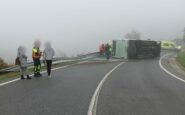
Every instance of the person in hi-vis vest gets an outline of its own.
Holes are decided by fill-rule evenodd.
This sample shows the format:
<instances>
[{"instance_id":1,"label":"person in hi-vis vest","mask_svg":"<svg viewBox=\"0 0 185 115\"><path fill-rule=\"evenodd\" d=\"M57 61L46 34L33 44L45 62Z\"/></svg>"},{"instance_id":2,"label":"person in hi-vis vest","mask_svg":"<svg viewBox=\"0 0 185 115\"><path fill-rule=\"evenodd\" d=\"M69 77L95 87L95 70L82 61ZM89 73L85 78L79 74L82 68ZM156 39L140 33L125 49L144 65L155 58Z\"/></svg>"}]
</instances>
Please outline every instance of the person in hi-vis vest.
<instances>
[{"instance_id":1,"label":"person in hi-vis vest","mask_svg":"<svg viewBox=\"0 0 185 115\"><path fill-rule=\"evenodd\" d=\"M38 40L37 39L34 43L34 46L32 50L32 56L34 64L34 76L37 77L41 77L42 76L40 72L41 70L41 64L40 60L41 56L40 45L41 47L41 42Z\"/></svg>"}]
</instances>

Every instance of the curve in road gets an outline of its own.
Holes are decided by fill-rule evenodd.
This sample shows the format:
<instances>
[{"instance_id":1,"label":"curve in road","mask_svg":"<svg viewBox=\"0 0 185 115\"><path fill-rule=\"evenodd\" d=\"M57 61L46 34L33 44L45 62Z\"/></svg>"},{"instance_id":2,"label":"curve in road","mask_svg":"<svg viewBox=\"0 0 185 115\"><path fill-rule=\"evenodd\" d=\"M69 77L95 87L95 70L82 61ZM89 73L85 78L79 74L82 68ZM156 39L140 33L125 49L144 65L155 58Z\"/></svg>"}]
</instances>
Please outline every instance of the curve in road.
<instances>
[{"instance_id":1,"label":"curve in road","mask_svg":"<svg viewBox=\"0 0 185 115\"><path fill-rule=\"evenodd\" d=\"M0 115L86 115L88 110L89 104L91 100L93 94L100 81L101 81L103 76L107 73L113 68L121 62L110 62L96 63L87 63L71 66L67 68L63 69L59 69L53 72L53 79L47 79L45 73L42 78L37 78L30 80L22 80L8 84L9 85L4 85L0 87Z\"/></svg>"},{"instance_id":2,"label":"curve in road","mask_svg":"<svg viewBox=\"0 0 185 115\"><path fill-rule=\"evenodd\" d=\"M99 95L99 99L97 109L97 115L154 115L181 115L185 114L185 108L184 110L185 102L185 86L184 82L180 82L171 78L168 74L161 69L159 65L159 59L150 59L146 60L139 60L131 61L126 63L120 67L113 73L111 75L106 81L102 87L102 89Z\"/></svg>"},{"instance_id":3,"label":"curve in road","mask_svg":"<svg viewBox=\"0 0 185 115\"><path fill-rule=\"evenodd\" d=\"M170 53L168 54L166 54L161 57L159 61L159 66L160 64L161 69L171 76L183 82L185 82L185 80L174 74L167 70L162 64L162 60L166 57L173 54Z\"/></svg>"}]
</instances>

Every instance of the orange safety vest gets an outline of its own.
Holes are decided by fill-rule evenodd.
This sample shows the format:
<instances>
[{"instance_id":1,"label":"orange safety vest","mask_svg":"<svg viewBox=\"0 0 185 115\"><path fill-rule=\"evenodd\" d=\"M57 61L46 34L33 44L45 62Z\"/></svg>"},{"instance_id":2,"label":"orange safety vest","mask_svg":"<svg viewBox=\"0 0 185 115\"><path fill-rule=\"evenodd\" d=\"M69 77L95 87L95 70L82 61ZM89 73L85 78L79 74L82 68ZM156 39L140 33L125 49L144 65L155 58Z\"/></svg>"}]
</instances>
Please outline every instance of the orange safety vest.
<instances>
[{"instance_id":1,"label":"orange safety vest","mask_svg":"<svg viewBox=\"0 0 185 115\"><path fill-rule=\"evenodd\" d=\"M32 51L32 58L35 59L40 59L41 55L40 49L38 48L33 48Z\"/></svg>"}]
</instances>

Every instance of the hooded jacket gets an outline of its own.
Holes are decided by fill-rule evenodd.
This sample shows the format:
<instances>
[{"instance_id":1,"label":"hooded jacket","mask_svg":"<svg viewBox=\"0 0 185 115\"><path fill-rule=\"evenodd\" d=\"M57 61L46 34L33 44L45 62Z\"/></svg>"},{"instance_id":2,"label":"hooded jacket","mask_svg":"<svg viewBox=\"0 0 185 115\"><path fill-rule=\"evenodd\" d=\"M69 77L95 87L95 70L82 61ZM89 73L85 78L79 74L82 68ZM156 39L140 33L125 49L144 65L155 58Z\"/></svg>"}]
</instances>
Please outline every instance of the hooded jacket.
<instances>
[{"instance_id":1,"label":"hooded jacket","mask_svg":"<svg viewBox=\"0 0 185 115\"><path fill-rule=\"evenodd\" d=\"M21 46L18 48L18 54L17 55L19 58L20 63L20 67L24 67L23 68L28 66L27 63L27 58L25 50L25 48Z\"/></svg>"}]
</instances>

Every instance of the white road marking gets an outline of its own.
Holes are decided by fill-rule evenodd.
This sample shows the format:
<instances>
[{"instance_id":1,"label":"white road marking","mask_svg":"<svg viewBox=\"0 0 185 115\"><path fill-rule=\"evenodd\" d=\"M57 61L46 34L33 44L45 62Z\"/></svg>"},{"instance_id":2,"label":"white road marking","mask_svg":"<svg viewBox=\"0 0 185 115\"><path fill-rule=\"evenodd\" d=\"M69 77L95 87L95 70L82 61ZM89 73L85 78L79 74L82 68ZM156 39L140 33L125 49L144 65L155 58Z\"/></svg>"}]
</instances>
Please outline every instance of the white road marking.
<instances>
[{"instance_id":1,"label":"white road marking","mask_svg":"<svg viewBox=\"0 0 185 115\"><path fill-rule=\"evenodd\" d=\"M83 62L79 62L74 64L69 65L56 68L53 68L52 71L54 71L60 69L66 68L70 66L74 66L73 65L85 63L87 61L81 61ZM16 78L18 79L14 79L6 82L0 83L0 87L14 82L21 80L20 78ZM46 73L48 71L43 71L40 73ZM33 76L33 74L29 75L32 76Z\"/></svg>"},{"instance_id":2,"label":"white road marking","mask_svg":"<svg viewBox=\"0 0 185 115\"><path fill-rule=\"evenodd\" d=\"M16 79L2 83L0 85L1 86L12 83L13 82L15 82L21 79L19 78Z\"/></svg>"},{"instance_id":3,"label":"white road marking","mask_svg":"<svg viewBox=\"0 0 185 115\"><path fill-rule=\"evenodd\" d=\"M112 73L113 72L119 67L125 63L123 62L121 63L116 66L106 74L100 82L95 91L92 97L89 107L87 115L96 115L96 111L98 99L99 93L102 87L102 86L106 80Z\"/></svg>"},{"instance_id":4,"label":"white road marking","mask_svg":"<svg viewBox=\"0 0 185 115\"><path fill-rule=\"evenodd\" d=\"M164 71L168 74L177 79L183 82L185 82L185 80L173 74L166 69L164 67L162 64L162 60L166 57L172 54L167 54L163 56L162 56L159 61L159 64L163 71Z\"/></svg>"}]
</instances>

